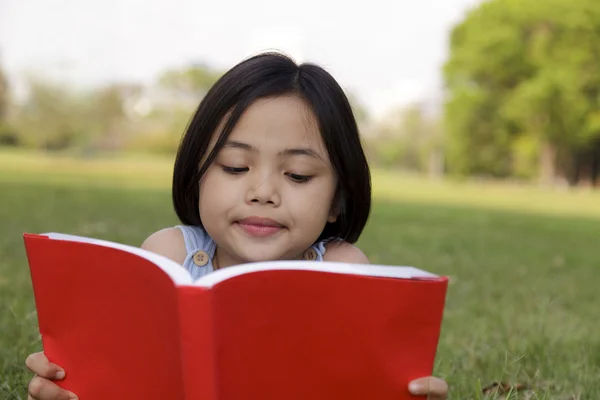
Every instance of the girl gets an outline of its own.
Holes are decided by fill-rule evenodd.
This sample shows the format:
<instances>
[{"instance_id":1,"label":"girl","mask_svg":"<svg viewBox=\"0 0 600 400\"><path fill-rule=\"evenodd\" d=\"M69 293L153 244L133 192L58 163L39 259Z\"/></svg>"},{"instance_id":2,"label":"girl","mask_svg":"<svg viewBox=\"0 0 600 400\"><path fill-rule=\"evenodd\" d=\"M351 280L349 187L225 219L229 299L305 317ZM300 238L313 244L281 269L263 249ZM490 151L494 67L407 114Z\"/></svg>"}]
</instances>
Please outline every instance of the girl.
<instances>
[{"instance_id":1,"label":"girl","mask_svg":"<svg viewBox=\"0 0 600 400\"><path fill-rule=\"evenodd\" d=\"M284 55L268 53L253 57L237 65L220 78L201 102L185 133L175 161L172 194L175 211L183 225L161 230L149 236L141 247L163 255L181 264L196 278L215 270L246 262L287 259L301 259L369 263L363 252L353 245L358 239L368 219L371 203L370 174L351 107L343 91L334 79L320 67L310 64L298 65ZM53 364L40 352L29 356L25 364L36 375L29 384L29 399L63 399L76 398L74 394L61 389L51 381L65 377L65 371ZM410 392L436 399L446 399L447 383L432 376L411 381Z\"/></svg>"}]
</instances>

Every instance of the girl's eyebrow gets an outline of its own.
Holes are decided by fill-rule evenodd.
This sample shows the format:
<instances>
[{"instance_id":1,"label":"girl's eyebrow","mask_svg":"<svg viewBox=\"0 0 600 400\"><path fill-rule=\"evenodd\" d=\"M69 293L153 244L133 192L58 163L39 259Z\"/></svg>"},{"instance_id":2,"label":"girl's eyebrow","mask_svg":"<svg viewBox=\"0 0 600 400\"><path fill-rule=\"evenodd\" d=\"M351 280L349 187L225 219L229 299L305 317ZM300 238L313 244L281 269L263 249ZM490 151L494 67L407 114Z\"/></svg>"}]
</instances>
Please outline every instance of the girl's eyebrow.
<instances>
[{"instance_id":1,"label":"girl's eyebrow","mask_svg":"<svg viewBox=\"0 0 600 400\"><path fill-rule=\"evenodd\" d=\"M286 149L279 153L279 155L290 156L306 156L320 160L324 161L321 155L320 155L311 148L292 148L290 149ZM225 144L223 148L235 148L253 152L259 151L256 148L249 144L237 141L228 140Z\"/></svg>"},{"instance_id":2,"label":"girl's eyebrow","mask_svg":"<svg viewBox=\"0 0 600 400\"><path fill-rule=\"evenodd\" d=\"M223 148L236 148L249 151L256 151L256 148L248 144L241 142L228 140L224 145Z\"/></svg>"},{"instance_id":3,"label":"girl's eyebrow","mask_svg":"<svg viewBox=\"0 0 600 400\"><path fill-rule=\"evenodd\" d=\"M294 148L290 149L286 149L282 152L279 154L282 154L286 156L306 156L317 159L323 161L324 161L320 155L310 148Z\"/></svg>"}]
</instances>

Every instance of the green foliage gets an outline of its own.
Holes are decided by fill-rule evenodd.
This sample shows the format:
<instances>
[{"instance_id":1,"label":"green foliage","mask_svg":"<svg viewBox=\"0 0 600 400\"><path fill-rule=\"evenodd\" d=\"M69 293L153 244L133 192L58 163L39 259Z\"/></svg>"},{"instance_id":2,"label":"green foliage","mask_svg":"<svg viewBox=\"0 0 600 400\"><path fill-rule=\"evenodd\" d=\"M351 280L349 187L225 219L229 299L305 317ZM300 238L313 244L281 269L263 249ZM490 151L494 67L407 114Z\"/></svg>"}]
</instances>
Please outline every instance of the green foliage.
<instances>
[{"instance_id":1,"label":"green foliage","mask_svg":"<svg viewBox=\"0 0 600 400\"><path fill-rule=\"evenodd\" d=\"M7 116L10 99L9 88L9 83L1 67L0 70L0 124L6 120Z\"/></svg>"},{"instance_id":2,"label":"green foliage","mask_svg":"<svg viewBox=\"0 0 600 400\"><path fill-rule=\"evenodd\" d=\"M155 104L151 112L137 123L144 126L140 129L136 129L136 133L131 136L124 147L125 150L133 150L156 154L169 155L175 154L181 137L198 104L222 74L222 72L203 64L199 64L176 69L168 70L159 77L156 87L161 94L159 99L155 99Z\"/></svg>"},{"instance_id":3,"label":"green foliage","mask_svg":"<svg viewBox=\"0 0 600 400\"><path fill-rule=\"evenodd\" d=\"M88 154L99 151L133 150L164 154L174 154L180 138L194 110L206 92L222 73L204 65L193 65L180 69L168 70L158 78L156 84L145 87L134 84L111 84L82 91L75 91L72 87L41 79L29 78L28 95L23 104L16 105L10 126L2 120L3 106L8 100L8 93L4 88L0 72L0 146L19 145L29 148L56 152L73 151ZM149 109L143 108L149 104Z\"/></svg>"},{"instance_id":4,"label":"green foliage","mask_svg":"<svg viewBox=\"0 0 600 400\"><path fill-rule=\"evenodd\" d=\"M17 118L17 126L22 142L29 147L50 150L62 150L75 144L77 140L83 136L85 132L82 125L83 103L77 95L56 84L32 80L30 83L28 100L19 110Z\"/></svg>"},{"instance_id":5,"label":"green foliage","mask_svg":"<svg viewBox=\"0 0 600 400\"><path fill-rule=\"evenodd\" d=\"M436 153L443 151L444 145L442 131L437 120L427 115L421 105L417 103L394 111L385 119L374 128L372 137L367 138L368 149L372 160L378 164L389 167L398 167L409 170L422 172L429 171L431 159Z\"/></svg>"},{"instance_id":6,"label":"green foliage","mask_svg":"<svg viewBox=\"0 0 600 400\"><path fill-rule=\"evenodd\" d=\"M367 108L362 102L357 94L353 91L347 90L346 93L354 113L357 124L361 130L365 130L367 126L371 123L371 117Z\"/></svg>"},{"instance_id":7,"label":"green foliage","mask_svg":"<svg viewBox=\"0 0 600 400\"><path fill-rule=\"evenodd\" d=\"M127 90L125 86L114 85L105 87L89 92L75 92L55 83L32 79L29 86L29 93L26 101L16 112L14 128L18 133L19 142L28 148L43 149L49 151L63 151L69 149L77 149L111 147L115 147L121 135L125 129L124 94Z\"/></svg>"},{"instance_id":8,"label":"green foliage","mask_svg":"<svg viewBox=\"0 0 600 400\"><path fill-rule=\"evenodd\" d=\"M205 64L195 64L197 65L188 66L177 69L168 70L161 75L158 80L159 85L172 91L185 95L189 95L196 96L200 98L207 92L220 77L224 72L212 68Z\"/></svg>"},{"instance_id":9,"label":"green foliage","mask_svg":"<svg viewBox=\"0 0 600 400\"><path fill-rule=\"evenodd\" d=\"M180 140L180 135L176 135L174 131L161 130L155 129L153 130L149 129L142 132L142 133L130 138L124 146L123 151L132 151L160 155L173 155L176 153Z\"/></svg>"},{"instance_id":10,"label":"green foliage","mask_svg":"<svg viewBox=\"0 0 600 400\"><path fill-rule=\"evenodd\" d=\"M593 0L550 0L542 2L531 0L491 0L471 11L463 22L455 27L451 35L450 46L451 55L444 69L445 78L449 94L445 119L449 145L448 163L451 171L462 174L485 173L496 175L522 174L529 175L534 173L528 159L545 145L560 152L575 152L600 136L600 71L597 67L600 62L600 2ZM539 146L537 150L524 150L524 144Z\"/></svg>"},{"instance_id":11,"label":"green foliage","mask_svg":"<svg viewBox=\"0 0 600 400\"><path fill-rule=\"evenodd\" d=\"M540 156L540 151L539 150L541 146L537 137L530 135L521 135L513 141L511 150L513 158L513 164L512 166L514 175L518 178L521 178L529 180L535 178Z\"/></svg>"},{"instance_id":12,"label":"green foliage","mask_svg":"<svg viewBox=\"0 0 600 400\"><path fill-rule=\"evenodd\" d=\"M0 120L0 147L3 146L12 147L16 147L21 145L19 136L16 130L9 124Z\"/></svg>"}]
</instances>

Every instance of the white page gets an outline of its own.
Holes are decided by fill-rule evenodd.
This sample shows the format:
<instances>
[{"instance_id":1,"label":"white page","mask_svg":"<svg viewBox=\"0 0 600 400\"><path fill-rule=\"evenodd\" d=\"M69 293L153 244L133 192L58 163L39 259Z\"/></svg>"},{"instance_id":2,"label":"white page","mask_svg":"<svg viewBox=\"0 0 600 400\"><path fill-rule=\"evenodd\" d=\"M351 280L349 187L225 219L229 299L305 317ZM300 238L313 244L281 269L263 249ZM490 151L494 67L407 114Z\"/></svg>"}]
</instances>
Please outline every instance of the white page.
<instances>
[{"instance_id":1,"label":"white page","mask_svg":"<svg viewBox=\"0 0 600 400\"><path fill-rule=\"evenodd\" d=\"M427 278L435 278L439 276L411 266L396 266L369 264L354 264L337 262L315 261L311 262L298 260L290 261L278 261L247 263L218 270L204 276L193 282L190 274L179 264L161 255L136 247L109 241L74 235L50 232L43 234L54 240L63 240L88 243L122 250L137 255L150 261L161 269L173 280L176 285L190 285L209 288L225 280L244 274L252 272L273 270L304 271L317 271L329 273L350 274L378 277L386 277L400 279Z\"/></svg>"},{"instance_id":2,"label":"white page","mask_svg":"<svg viewBox=\"0 0 600 400\"><path fill-rule=\"evenodd\" d=\"M69 241L89 243L122 250L131 253L135 254L150 261L162 270L173 280L176 285L183 285L192 283L191 275L179 264L166 257L146 250L138 247L131 246L109 241L73 235L50 232L52 233L41 234L49 237L54 240L65 240Z\"/></svg>"},{"instance_id":3,"label":"white page","mask_svg":"<svg viewBox=\"0 0 600 400\"><path fill-rule=\"evenodd\" d=\"M369 264L354 264L337 262L315 261L311 262L307 261L294 260L296 261L276 261L251 263L225 268L211 273L200 278L194 282L193 286L211 287L225 280L247 273L259 271L277 270L300 271L315 271L331 273L360 275L378 277L386 277L400 279L427 278L437 278L437 275L409 266L393 266Z\"/></svg>"}]
</instances>

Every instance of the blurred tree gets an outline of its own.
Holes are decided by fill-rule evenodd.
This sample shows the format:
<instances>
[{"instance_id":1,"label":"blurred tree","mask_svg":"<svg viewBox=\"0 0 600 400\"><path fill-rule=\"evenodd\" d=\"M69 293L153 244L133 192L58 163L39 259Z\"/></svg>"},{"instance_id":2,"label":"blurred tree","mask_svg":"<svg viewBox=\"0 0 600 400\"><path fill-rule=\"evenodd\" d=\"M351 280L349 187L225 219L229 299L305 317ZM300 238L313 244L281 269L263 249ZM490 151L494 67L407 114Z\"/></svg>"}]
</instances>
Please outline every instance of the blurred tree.
<instances>
[{"instance_id":1,"label":"blurred tree","mask_svg":"<svg viewBox=\"0 0 600 400\"><path fill-rule=\"evenodd\" d=\"M374 127L373 137L368 139L369 146L372 150L370 155L374 161L387 166L392 166L419 172L427 172L434 177L440 176L443 172L443 137L439 122L433 117L427 113L423 105L419 103L414 103L404 107L393 110L390 114Z\"/></svg>"},{"instance_id":2,"label":"blurred tree","mask_svg":"<svg viewBox=\"0 0 600 400\"><path fill-rule=\"evenodd\" d=\"M397 134L401 139L403 143L403 147L402 164L407 168L413 170L420 170L422 171L426 169L426 154L427 150L426 145L430 128L422 110L418 104L411 104L402 111Z\"/></svg>"},{"instance_id":3,"label":"blurred tree","mask_svg":"<svg viewBox=\"0 0 600 400\"><path fill-rule=\"evenodd\" d=\"M346 94L353 110L354 115L358 126L361 133L367 134L369 128L371 123L371 118L369 112L367 108L355 91L348 90Z\"/></svg>"},{"instance_id":4,"label":"blurred tree","mask_svg":"<svg viewBox=\"0 0 600 400\"><path fill-rule=\"evenodd\" d=\"M445 118L445 126L448 137L448 166L452 172L463 174L490 174L494 176L507 176L513 174L524 176L538 175L542 180L552 181L559 175L572 181L577 172L578 154L596 151L589 145L600 138L600 51L600 3L596 0L491 0L474 9L452 32L450 43L450 57L444 69L448 95Z\"/></svg>"},{"instance_id":5,"label":"blurred tree","mask_svg":"<svg viewBox=\"0 0 600 400\"><path fill-rule=\"evenodd\" d=\"M148 151L172 155L176 150L181 136L198 104L223 73L223 72L202 63L192 65L166 71L161 75L151 93L151 111L143 123L146 127L143 134L136 137L130 144L131 146Z\"/></svg>"},{"instance_id":6,"label":"blurred tree","mask_svg":"<svg viewBox=\"0 0 600 400\"><path fill-rule=\"evenodd\" d=\"M18 136L15 130L12 126L9 120L9 109L11 105L11 99L10 92L9 81L0 65L0 146L15 146L19 144Z\"/></svg>"},{"instance_id":7,"label":"blurred tree","mask_svg":"<svg viewBox=\"0 0 600 400\"><path fill-rule=\"evenodd\" d=\"M126 109L127 100L131 97L141 92L142 88L136 85L118 84L111 84L104 87L99 88L88 95L85 110L85 136L82 137L82 144L88 149L92 148L113 151L119 150L123 145L129 134L129 120Z\"/></svg>"},{"instance_id":8,"label":"blurred tree","mask_svg":"<svg viewBox=\"0 0 600 400\"><path fill-rule=\"evenodd\" d=\"M9 84L8 79L4 73L2 68L0 66L0 123L6 121L8 111L9 101Z\"/></svg>"},{"instance_id":9,"label":"blurred tree","mask_svg":"<svg viewBox=\"0 0 600 400\"><path fill-rule=\"evenodd\" d=\"M115 83L81 92L76 92L69 87L33 77L29 78L29 91L25 103L18 108L16 123L20 138L25 146L55 151L78 148L88 155L96 151L145 150L172 154L177 147L181 134L198 103L221 74L200 63L189 67L167 71L159 77L156 85L148 87L125 83Z\"/></svg>"},{"instance_id":10,"label":"blurred tree","mask_svg":"<svg viewBox=\"0 0 600 400\"><path fill-rule=\"evenodd\" d=\"M166 70L158 79L159 86L171 92L170 95L184 99L193 99L196 103L200 101L224 72L210 67L206 64L202 63L192 64L192 65L177 69Z\"/></svg>"},{"instance_id":11,"label":"blurred tree","mask_svg":"<svg viewBox=\"0 0 600 400\"><path fill-rule=\"evenodd\" d=\"M19 108L16 118L16 124L22 142L29 147L44 149L48 151L58 151L77 148L88 153L98 150L117 150L120 146L126 133L127 118L124 108L125 99L130 91L136 89L126 85L116 84L98 88L83 92L77 92L62 85L30 77L28 95L24 104Z\"/></svg>"},{"instance_id":12,"label":"blurred tree","mask_svg":"<svg viewBox=\"0 0 600 400\"><path fill-rule=\"evenodd\" d=\"M17 115L16 124L21 140L26 146L48 150L63 150L74 144L78 137L84 134L81 123L84 110L84 103L73 93L60 86L32 78L29 83L29 91L26 102L20 107Z\"/></svg>"}]
</instances>

